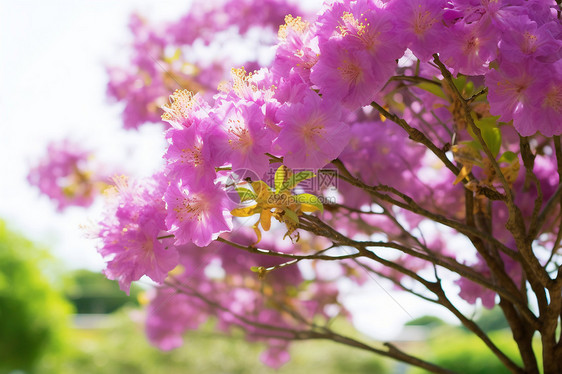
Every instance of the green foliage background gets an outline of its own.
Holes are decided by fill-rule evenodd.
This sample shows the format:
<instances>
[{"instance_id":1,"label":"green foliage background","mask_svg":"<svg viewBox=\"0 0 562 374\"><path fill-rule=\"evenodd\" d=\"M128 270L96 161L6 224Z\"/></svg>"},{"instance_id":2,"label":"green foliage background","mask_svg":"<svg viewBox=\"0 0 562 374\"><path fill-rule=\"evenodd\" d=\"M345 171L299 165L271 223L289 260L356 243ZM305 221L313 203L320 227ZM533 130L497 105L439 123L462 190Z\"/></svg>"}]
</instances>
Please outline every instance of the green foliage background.
<instances>
[{"instance_id":1,"label":"green foliage background","mask_svg":"<svg viewBox=\"0 0 562 374\"><path fill-rule=\"evenodd\" d=\"M16 369L25 372L35 372L40 364L46 370L56 369L68 336L68 321L72 308L58 290L54 288L47 277L52 263L46 251L38 248L23 237L8 230L4 222L0 220L0 373L9 373Z\"/></svg>"},{"instance_id":2,"label":"green foliage background","mask_svg":"<svg viewBox=\"0 0 562 374\"><path fill-rule=\"evenodd\" d=\"M20 235L9 231L0 220L0 374L74 374L93 373L116 374L252 373L303 374L317 373L330 374L345 373L372 374L398 373L419 374L423 371L363 351L327 341L294 342L291 349L292 360L277 371L267 367L258 360L265 347L261 344L246 342L241 331L234 331L228 336L215 332L212 320L199 330L186 334L184 346L171 352L163 352L153 347L147 342L143 328L143 316L136 299L143 294L139 287L133 287L129 298L119 289L117 283L107 280L102 274L81 270L64 275L46 251L37 247ZM425 326L431 332L427 341L402 343L405 350L419 357L464 374L508 373L503 366L476 337L461 328L449 325L431 315L411 321L408 325ZM519 362L518 353L500 312L496 310L482 313L478 323L509 356ZM104 313L99 326L81 327L72 324L72 314L75 310L84 313ZM345 320L335 321L335 329L363 340Z\"/></svg>"},{"instance_id":3,"label":"green foliage background","mask_svg":"<svg viewBox=\"0 0 562 374\"><path fill-rule=\"evenodd\" d=\"M123 309L110 316L104 328L92 330L76 330L73 339L74 351L63 371L68 374L81 373L128 374L188 374L192 373L235 374L251 373L262 374L309 374L313 373L332 374L347 373L370 374L381 374L390 373L391 362L379 358L369 353L329 342L313 341L294 343L291 349L292 360L277 371L260 363L259 356L265 347L261 344L246 342L241 331L235 331L229 336L216 333L212 322L205 325L202 329L189 332L185 338L185 345L178 349L170 352L163 352L153 347L145 339L142 324L132 321L131 315L139 314L137 310Z\"/></svg>"},{"instance_id":4,"label":"green foliage background","mask_svg":"<svg viewBox=\"0 0 562 374\"><path fill-rule=\"evenodd\" d=\"M214 332L213 323L209 322L200 330L188 333L185 346L171 352L163 352L151 346L146 340L142 320L142 312L135 307L140 289L133 287L130 298L120 291L116 282L108 281L102 274L81 270L65 274L46 250L39 248L22 236L9 230L0 219L0 374L73 374L96 373L112 374L247 373L282 373L301 374L318 373L333 374L345 372L356 373L388 373L389 362L352 348L338 346L331 342L298 342L293 345L291 362L278 370L269 369L260 362L259 356L265 348L262 344L246 342L241 331L233 331L229 337ZM106 313L101 325L90 328L80 328L72 324L73 313L77 310L86 313Z\"/></svg>"}]
</instances>

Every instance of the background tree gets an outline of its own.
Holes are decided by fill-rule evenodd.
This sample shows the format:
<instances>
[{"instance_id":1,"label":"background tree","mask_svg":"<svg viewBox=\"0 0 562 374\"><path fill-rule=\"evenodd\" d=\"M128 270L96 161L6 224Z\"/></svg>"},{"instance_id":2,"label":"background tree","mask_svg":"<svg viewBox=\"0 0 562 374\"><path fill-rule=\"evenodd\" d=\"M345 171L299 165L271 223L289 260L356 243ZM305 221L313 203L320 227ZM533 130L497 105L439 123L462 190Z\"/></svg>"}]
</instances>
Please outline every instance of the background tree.
<instances>
[{"instance_id":1,"label":"background tree","mask_svg":"<svg viewBox=\"0 0 562 374\"><path fill-rule=\"evenodd\" d=\"M9 231L4 222L0 220L0 373L10 373L18 370L33 373L39 366L44 370L54 369L62 363L57 357L68 348L67 344L69 315L72 310L71 306L51 283L49 269L53 270L53 263L44 250L36 247L24 237Z\"/></svg>"},{"instance_id":2,"label":"background tree","mask_svg":"<svg viewBox=\"0 0 562 374\"><path fill-rule=\"evenodd\" d=\"M260 70L233 68L230 80L221 84L217 93L188 86L208 74L188 80L163 106L167 145L164 170L142 181L116 177L105 215L99 224L100 252L107 262L106 275L128 293L130 284L145 274L159 285L148 309L147 334L153 343L166 350L182 345L182 332L199 327L210 315L218 317L218 330L243 327L249 340L264 340L269 346L262 359L273 367L287 362L289 341L305 339L328 339L441 373L453 372L450 368L415 357L396 345L374 346L331 328L332 318L346 314L337 281L344 279L356 287L373 277L385 279L401 290L446 308L512 372L539 373L539 364L533 348L533 337L540 334L543 372L560 373L562 343L558 332L562 299L562 274L560 266L561 123L562 99L560 7L553 1L509 1L468 4L462 1L394 0L384 3L364 0L326 2L316 17L308 19L288 15L279 30L274 57ZM126 79L112 79L110 93L126 103L125 127L153 120L163 92L173 82L181 87L186 74L181 50L210 43L208 29L197 29L200 14L215 31L225 31L224 20L246 36L250 18L258 28L269 25L270 3L237 5L233 17L223 11L234 4L226 0L223 8L190 14L172 27L156 30L133 18L132 28L137 38L131 72ZM478 300L487 308L499 305L511 329L521 360L509 356L459 305L450 291L455 284L460 290L457 295L474 305Z\"/></svg>"}]
</instances>

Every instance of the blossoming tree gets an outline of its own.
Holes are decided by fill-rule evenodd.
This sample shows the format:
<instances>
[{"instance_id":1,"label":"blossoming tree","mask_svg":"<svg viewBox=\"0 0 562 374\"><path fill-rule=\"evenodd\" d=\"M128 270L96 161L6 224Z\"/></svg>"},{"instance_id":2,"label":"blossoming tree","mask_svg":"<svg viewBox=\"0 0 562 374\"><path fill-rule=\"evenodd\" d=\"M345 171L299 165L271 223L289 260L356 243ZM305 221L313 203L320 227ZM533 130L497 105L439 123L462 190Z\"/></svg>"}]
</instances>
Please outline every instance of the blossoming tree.
<instances>
[{"instance_id":1,"label":"blossoming tree","mask_svg":"<svg viewBox=\"0 0 562 374\"><path fill-rule=\"evenodd\" d=\"M147 311L148 339L164 350L182 345L182 335L213 315L222 331L242 326L248 339L265 341L269 347L262 358L268 365L278 366L290 359L286 349L292 340L327 339L409 363L437 373L453 372L404 351L394 345L373 346L330 328L333 317L348 314L340 301L337 280L345 278L361 286L370 276L390 280L398 289L445 308L484 343L512 373L562 373L562 343L559 324L562 313L561 227L562 201L562 32L559 3L549 0L345 0L326 2L317 15L298 16L299 8L280 1L253 2L225 1L221 7L193 11L177 22L156 31L134 17L132 27L136 37L132 69L110 69L109 94L124 103L124 127L131 128L163 118L168 144L165 169L146 180L117 179L99 230L100 252L108 262L105 274L127 292L131 283L145 275L158 283ZM271 61L250 60L212 91L228 69L217 61L205 64L187 60L187 51L197 45L211 45L222 31L247 35L255 28L265 35L285 15ZM509 358L451 298L449 285L457 285L458 295L469 303L502 308L522 360ZM540 370L532 342L540 336L542 361ZM453 244L461 236L467 245Z\"/></svg>"}]
</instances>

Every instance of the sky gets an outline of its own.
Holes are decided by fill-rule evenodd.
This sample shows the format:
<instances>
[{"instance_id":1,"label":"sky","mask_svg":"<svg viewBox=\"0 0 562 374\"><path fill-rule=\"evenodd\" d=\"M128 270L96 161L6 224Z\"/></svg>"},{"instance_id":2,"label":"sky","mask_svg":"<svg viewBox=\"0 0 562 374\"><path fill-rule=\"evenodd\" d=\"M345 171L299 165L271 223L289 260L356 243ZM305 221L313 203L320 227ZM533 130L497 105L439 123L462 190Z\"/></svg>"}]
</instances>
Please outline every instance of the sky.
<instances>
[{"instance_id":1,"label":"sky","mask_svg":"<svg viewBox=\"0 0 562 374\"><path fill-rule=\"evenodd\" d=\"M130 174L149 175L160 165L164 142L161 127L144 125L139 132L127 132L121 129L120 106L108 102L105 92L107 79L104 67L111 64L122 65L127 61L127 44L130 39L127 27L129 16L134 10L154 21L177 18L188 8L188 1L102 0L88 2L71 0L43 1L20 0L0 2L0 218L6 221L10 227L49 249L68 269L85 268L97 271L103 269L103 261L96 251L95 242L87 237L88 230L82 229L98 218L102 208L101 200L87 211L80 208L71 208L61 214L56 211L55 204L39 194L38 190L28 185L26 178L30 166L42 156L49 141L69 137L94 150L101 161L121 165ZM349 292L348 305L355 312L355 323L371 335L382 339L396 336L404 322L416 316L432 313L447 317L439 310L402 293L392 292L387 284L370 282L366 290ZM365 297L365 291L371 296Z\"/></svg>"},{"instance_id":2,"label":"sky","mask_svg":"<svg viewBox=\"0 0 562 374\"><path fill-rule=\"evenodd\" d=\"M127 27L129 16L134 11L150 16L151 20L174 19L188 9L189 1L169 1L164 2L136 0L109 1L105 0L89 2L65 0L45 1L1 1L0 15L0 216L9 226L48 248L70 268L102 269L103 262L95 250L95 244L79 227L95 220L101 208L99 203L90 213L78 208L72 208L62 214L56 212L54 203L39 195L38 190L28 185L26 178L29 168L45 154L46 144L50 141L69 137L95 152L103 163L122 165L123 170L138 174L147 174L158 166L163 145L162 130L159 126L147 126L138 133L121 130L120 106L108 102L105 92L107 80L104 66L126 64L129 35Z\"/></svg>"}]
</instances>

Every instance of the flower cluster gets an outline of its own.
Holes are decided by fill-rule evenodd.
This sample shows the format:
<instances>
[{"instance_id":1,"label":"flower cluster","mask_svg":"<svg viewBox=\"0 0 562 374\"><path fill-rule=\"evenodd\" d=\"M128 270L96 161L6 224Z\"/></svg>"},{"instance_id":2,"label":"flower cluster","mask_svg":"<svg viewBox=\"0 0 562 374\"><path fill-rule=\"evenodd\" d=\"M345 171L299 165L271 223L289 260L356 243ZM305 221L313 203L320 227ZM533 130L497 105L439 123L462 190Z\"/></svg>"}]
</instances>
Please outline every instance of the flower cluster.
<instances>
[{"instance_id":1,"label":"flower cluster","mask_svg":"<svg viewBox=\"0 0 562 374\"><path fill-rule=\"evenodd\" d=\"M272 63L249 74L244 68L231 69L231 78L212 96L213 74L199 74L208 84L177 74L185 88L176 90L162 107L168 144L163 172L139 184L119 183L116 196L100 226L101 253L109 262L105 273L127 290L131 282L145 275L161 285L153 297L147 321L149 338L164 350L180 346L182 333L197 326L210 315L217 315L222 331L241 325L252 339L266 338L270 348L264 359L275 367L287 360L286 343L292 332L315 318L330 319L331 305L339 305L335 280L318 271L318 260L331 260L326 248L338 247L342 252L334 273L360 284L365 281L365 272L386 278L400 288L432 300L402 281L419 281L429 268L435 271L429 292L440 284L440 271L456 272L460 296L470 303L493 307L501 290L517 291L525 277L534 276L523 261L531 245L536 267L549 268L559 244L559 206L548 201L559 197L561 146L548 137L562 135L562 27L554 0L445 1L441 0L341 0L326 2L315 19L288 15L280 29ZM134 19L138 55L132 70L122 81L112 80L110 94L126 102L125 127L136 127L142 122L155 120L154 106L171 86L158 66L163 60L167 69L184 62L183 55L165 56L170 46L210 41L209 26L221 31L236 25L242 34L255 25L274 25L280 14L279 2L229 2L220 10L204 10L205 23L193 13L158 34ZM328 168L339 173L336 190L306 191L300 182ZM465 235L474 246L460 251L450 237ZM316 260L312 273L291 265L304 260ZM259 241L234 224L242 225L251 220ZM339 202L321 205L318 194L336 195ZM275 186L268 186L263 179L273 169ZM290 239L271 243L270 238L284 233ZM232 175L246 173L251 179L232 181ZM261 241L260 228L271 233ZM384 246L394 254L376 252ZM315 170L291 174L291 169ZM217 78L227 69L219 66Z\"/></svg>"},{"instance_id":2,"label":"flower cluster","mask_svg":"<svg viewBox=\"0 0 562 374\"><path fill-rule=\"evenodd\" d=\"M176 249L170 245L170 241L159 237L166 234L165 218L166 214L166 208L162 198L166 184L160 175L155 175L152 180L140 181L130 181L124 177L114 177L115 186L107 192L108 202L103 220L100 222L98 235L102 243L99 249L100 254L107 260L107 267L104 273L109 279L118 280L121 289L128 293L132 281L139 280L144 274L156 282L163 282L169 272L177 265L178 257Z\"/></svg>"},{"instance_id":3,"label":"flower cluster","mask_svg":"<svg viewBox=\"0 0 562 374\"><path fill-rule=\"evenodd\" d=\"M332 318L336 312L342 312L337 299L337 287L326 281L306 285L303 277L297 267L286 267L273 271L265 277L259 278L250 269L259 267L270 268L282 264L284 260L254 254L244 253L229 244L215 242L204 248L189 245L179 246L179 267L171 273L165 286L158 288L152 297L148 310L146 325L149 340L161 349L168 350L178 347L183 343L183 334L188 330L195 329L211 315L217 317L217 328L223 332L229 333L233 327L243 327L249 340L264 340L263 336L272 336L265 341L269 347L262 355L262 360L271 367L279 367L289 359L287 335L282 329L302 326L302 322L292 318L296 313L306 318ZM229 238L237 243L247 245L251 243L253 239L251 234L241 230ZM270 250L279 251L279 246L271 242L266 242L262 245ZM279 330L278 334L271 335L269 329L263 326L272 326Z\"/></svg>"},{"instance_id":4,"label":"flower cluster","mask_svg":"<svg viewBox=\"0 0 562 374\"><path fill-rule=\"evenodd\" d=\"M160 107L165 101L170 91L180 87L212 97L218 83L227 77L229 68L234 63L228 55L217 55L215 51L228 48L228 43L233 43L232 35L240 35L241 44L242 36L251 34L252 30L259 30L260 36L247 50L245 59L238 58L237 63L245 61L247 67L257 67L260 56L273 42L273 33L282 22L285 14L299 12L298 7L285 0L251 1L222 0L213 2L195 1L190 10L177 20L165 25L152 25L137 14L132 15L129 26L134 38L132 58L128 67L111 67L107 69L109 80L107 91L109 97L124 104L122 116L125 129L136 129L144 123L160 123ZM228 42L224 41L225 34L229 35Z\"/></svg>"},{"instance_id":5,"label":"flower cluster","mask_svg":"<svg viewBox=\"0 0 562 374\"><path fill-rule=\"evenodd\" d=\"M40 162L29 171L28 180L30 184L38 187L40 192L56 202L58 211L62 211L70 206L86 207L91 205L97 195L108 186L108 178L102 171L100 166L93 162L91 153L85 150L75 142L67 139L49 143L47 147L47 154Z\"/></svg>"}]
</instances>

